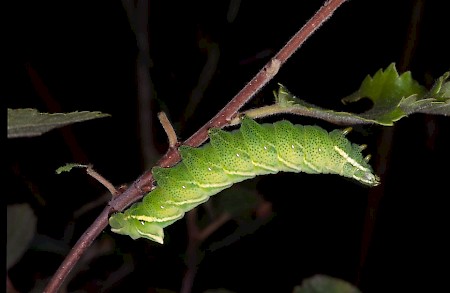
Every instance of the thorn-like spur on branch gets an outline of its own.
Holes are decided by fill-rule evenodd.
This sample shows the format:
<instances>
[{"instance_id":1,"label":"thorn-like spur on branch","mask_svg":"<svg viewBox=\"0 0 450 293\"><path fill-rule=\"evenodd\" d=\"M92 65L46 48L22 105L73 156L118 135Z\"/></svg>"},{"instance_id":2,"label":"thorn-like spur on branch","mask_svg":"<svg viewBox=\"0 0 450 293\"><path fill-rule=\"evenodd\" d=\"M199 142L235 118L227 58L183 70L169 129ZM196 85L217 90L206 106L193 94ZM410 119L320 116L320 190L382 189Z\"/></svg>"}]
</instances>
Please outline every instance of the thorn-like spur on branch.
<instances>
[{"instance_id":1,"label":"thorn-like spur on branch","mask_svg":"<svg viewBox=\"0 0 450 293\"><path fill-rule=\"evenodd\" d=\"M176 133L165 112L159 112L158 114L158 118L162 126L165 131L168 138L170 148L174 148L178 143L178 141Z\"/></svg>"}]
</instances>

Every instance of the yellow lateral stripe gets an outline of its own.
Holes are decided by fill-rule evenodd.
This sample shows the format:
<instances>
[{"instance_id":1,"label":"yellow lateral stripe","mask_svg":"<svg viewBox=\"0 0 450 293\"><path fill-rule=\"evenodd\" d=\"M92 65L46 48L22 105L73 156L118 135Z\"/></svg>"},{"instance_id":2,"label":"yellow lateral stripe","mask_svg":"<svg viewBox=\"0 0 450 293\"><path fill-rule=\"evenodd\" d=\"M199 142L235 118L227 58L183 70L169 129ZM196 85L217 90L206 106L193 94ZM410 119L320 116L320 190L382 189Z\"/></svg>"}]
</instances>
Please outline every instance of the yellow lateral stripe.
<instances>
[{"instance_id":1,"label":"yellow lateral stripe","mask_svg":"<svg viewBox=\"0 0 450 293\"><path fill-rule=\"evenodd\" d=\"M277 173L279 170L276 168L271 168L265 165L252 161L252 162L254 165L263 169Z\"/></svg>"},{"instance_id":2,"label":"yellow lateral stripe","mask_svg":"<svg viewBox=\"0 0 450 293\"><path fill-rule=\"evenodd\" d=\"M298 166L295 164L289 162L285 160L278 155L277 157L279 161L289 168L290 168L297 171L302 171L302 169Z\"/></svg>"},{"instance_id":3,"label":"yellow lateral stripe","mask_svg":"<svg viewBox=\"0 0 450 293\"><path fill-rule=\"evenodd\" d=\"M339 154L340 155L348 162L355 167L362 171L370 171L369 169L361 165L353 159L349 157L347 153L338 147L336 146L334 146L334 148Z\"/></svg>"},{"instance_id":4,"label":"yellow lateral stripe","mask_svg":"<svg viewBox=\"0 0 450 293\"><path fill-rule=\"evenodd\" d=\"M147 236L146 237L151 239L158 243L163 244L163 238L159 236L152 234L144 233L139 230L138 231L139 234L145 236L143 237Z\"/></svg>"},{"instance_id":5,"label":"yellow lateral stripe","mask_svg":"<svg viewBox=\"0 0 450 293\"><path fill-rule=\"evenodd\" d=\"M204 202L208 199L209 199L210 196L205 197L207 198L194 199L192 200L178 201L166 200L164 204L170 205L181 206L187 204L203 203Z\"/></svg>"},{"instance_id":6,"label":"yellow lateral stripe","mask_svg":"<svg viewBox=\"0 0 450 293\"><path fill-rule=\"evenodd\" d=\"M198 182L191 182L194 184L202 188L226 188L231 186L233 184L228 182L226 183L208 184L202 184Z\"/></svg>"},{"instance_id":7,"label":"yellow lateral stripe","mask_svg":"<svg viewBox=\"0 0 450 293\"><path fill-rule=\"evenodd\" d=\"M131 215L127 218L137 219L136 220L147 222L163 222L172 221L178 219L183 216L183 213L180 213L180 214L168 217L160 218L153 217L145 215Z\"/></svg>"},{"instance_id":8,"label":"yellow lateral stripe","mask_svg":"<svg viewBox=\"0 0 450 293\"><path fill-rule=\"evenodd\" d=\"M231 175L236 175L248 177L252 177L256 176L256 173L252 172L245 172L231 171L223 168L223 170L226 174Z\"/></svg>"},{"instance_id":9,"label":"yellow lateral stripe","mask_svg":"<svg viewBox=\"0 0 450 293\"><path fill-rule=\"evenodd\" d=\"M319 173L321 173L321 170L319 169L305 158L304 159L305 164L313 170Z\"/></svg>"}]
</instances>

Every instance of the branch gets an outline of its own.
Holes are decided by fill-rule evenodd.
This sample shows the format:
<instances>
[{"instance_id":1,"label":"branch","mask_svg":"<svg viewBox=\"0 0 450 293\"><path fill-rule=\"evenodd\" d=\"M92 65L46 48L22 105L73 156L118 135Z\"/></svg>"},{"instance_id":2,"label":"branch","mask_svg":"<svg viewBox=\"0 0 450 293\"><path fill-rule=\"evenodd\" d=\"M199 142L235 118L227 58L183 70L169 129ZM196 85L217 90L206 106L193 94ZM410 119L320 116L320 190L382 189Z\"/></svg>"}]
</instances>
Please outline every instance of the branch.
<instances>
[{"instance_id":1,"label":"branch","mask_svg":"<svg viewBox=\"0 0 450 293\"><path fill-rule=\"evenodd\" d=\"M255 76L226 106L184 143L195 147L206 141L208 129L212 127L222 127L230 122L240 108L241 108L263 87L276 75L279 69L295 52L308 38L314 32L327 20L328 20L336 9L347 0L328 0L314 15L285 45Z\"/></svg>"},{"instance_id":2,"label":"branch","mask_svg":"<svg viewBox=\"0 0 450 293\"><path fill-rule=\"evenodd\" d=\"M224 127L249 100L276 75L279 69L296 50L307 40L309 36L319 28L325 21L329 19L336 9L342 5L346 0L328 0L314 15L286 44L254 77L230 102L209 121L187 140L184 144L196 147L202 144L207 138L207 132L209 128L214 127L220 128ZM61 285L66 277L75 265L81 256L108 224L108 219L110 214L124 209L141 198L153 189L153 178L150 170L148 170L137 179L133 184L119 196L112 199L109 204L89 228L85 232L76 243L56 272L43 292L46 293L55 293ZM163 167L169 167L175 165L180 159L177 148L169 148L165 155L158 161L157 165Z\"/></svg>"}]
</instances>

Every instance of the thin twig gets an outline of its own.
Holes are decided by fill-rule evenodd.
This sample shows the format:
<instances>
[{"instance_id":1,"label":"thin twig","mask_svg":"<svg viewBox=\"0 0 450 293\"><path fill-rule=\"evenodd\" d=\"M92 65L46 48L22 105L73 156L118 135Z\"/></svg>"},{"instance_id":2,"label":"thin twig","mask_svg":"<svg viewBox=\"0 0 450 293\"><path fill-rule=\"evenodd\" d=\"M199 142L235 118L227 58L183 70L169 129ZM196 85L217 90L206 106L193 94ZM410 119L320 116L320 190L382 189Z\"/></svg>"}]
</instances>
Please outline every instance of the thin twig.
<instances>
[{"instance_id":1,"label":"thin twig","mask_svg":"<svg viewBox=\"0 0 450 293\"><path fill-rule=\"evenodd\" d=\"M159 112L158 114L158 118L168 138L170 148L174 148L178 143L178 141L176 133L165 112Z\"/></svg>"},{"instance_id":2,"label":"thin twig","mask_svg":"<svg viewBox=\"0 0 450 293\"><path fill-rule=\"evenodd\" d=\"M198 265L200 261L200 247L204 240L205 240L215 231L232 218L230 214L225 212L223 213L206 227L203 229L201 231L197 225L197 210L193 209L186 215L187 221L187 226L189 238L188 245L186 252L186 257L187 269L182 281L182 284L180 289L180 293L190 293L191 291L198 268Z\"/></svg>"},{"instance_id":3,"label":"thin twig","mask_svg":"<svg viewBox=\"0 0 450 293\"><path fill-rule=\"evenodd\" d=\"M130 27L134 33L138 50L136 61L136 83L138 108L137 106L140 140L139 138L142 156L142 163L145 169L154 164L156 155L160 155L155 147L154 138L152 135L153 121L152 102L156 94L154 85L149 71L153 64L150 54L150 43L148 31L149 0L122 0L122 5L127 14Z\"/></svg>"},{"instance_id":4,"label":"thin twig","mask_svg":"<svg viewBox=\"0 0 450 293\"><path fill-rule=\"evenodd\" d=\"M300 116L305 117L311 117L320 119L338 125L351 125L364 124L375 123L371 121L351 115L345 115L345 112L326 111L318 108L296 107L295 106L289 107L281 106L277 104L276 104L250 109L239 114L245 114L252 118L261 118L275 115L280 114L291 114ZM230 121L229 126L236 125L240 123L240 118L237 116ZM339 116L336 114L341 114Z\"/></svg>"},{"instance_id":5,"label":"thin twig","mask_svg":"<svg viewBox=\"0 0 450 293\"><path fill-rule=\"evenodd\" d=\"M90 166L87 166L86 171L89 175L95 179L108 189L110 193L114 196L117 196L119 193L113 184L111 183L101 175L97 172Z\"/></svg>"},{"instance_id":6,"label":"thin twig","mask_svg":"<svg viewBox=\"0 0 450 293\"><path fill-rule=\"evenodd\" d=\"M43 292L46 293L52 293L56 292L81 256L108 224L108 219L110 214L117 211L121 211L153 189L153 177L150 169L143 174L126 190L119 196L113 199L94 222L85 232L76 243L56 272ZM207 139L207 132L210 127L222 127L227 124L240 109L274 76L273 72L267 72L267 68L271 68L272 60L269 64L259 71L256 75L223 109L185 142L187 144L194 147L198 146ZM347 0L330 0L325 3L314 15L293 37L280 51L274 58L276 63L280 62L280 67L295 52L318 27L331 17L334 11ZM162 167L174 165L181 159L176 149L169 149L165 155L158 161L157 165Z\"/></svg>"},{"instance_id":7,"label":"thin twig","mask_svg":"<svg viewBox=\"0 0 450 293\"><path fill-rule=\"evenodd\" d=\"M79 208L73 212L73 219L77 219L88 212L89 212L98 207L102 206L106 203L111 200L111 194L106 192L104 194L94 200L87 203L83 205Z\"/></svg>"},{"instance_id":8,"label":"thin twig","mask_svg":"<svg viewBox=\"0 0 450 293\"><path fill-rule=\"evenodd\" d=\"M200 229L197 225L197 209L193 209L186 215L188 235L188 243L186 251L186 263L187 269L183 278L180 290L180 293L190 293L197 271L199 260L199 255L200 253L199 248L201 241L199 237L200 233Z\"/></svg>"},{"instance_id":9,"label":"thin twig","mask_svg":"<svg viewBox=\"0 0 450 293\"><path fill-rule=\"evenodd\" d=\"M232 214L225 212L208 224L204 229L200 230L200 231L197 236L200 242L201 242L205 241L208 237L216 231L232 218Z\"/></svg>"},{"instance_id":10,"label":"thin twig","mask_svg":"<svg viewBox=\"0 0 450 293\"><path fill-rule=\"evenodd\" d=\"M28 74L35 90L45 104L47 109L52 113L60 113L64 111L58 101L56 100L47 86L41 77L35 69L30 63L26 63L25 66ZM66 126L68 127L63 127L57 130L61 133L64 140L65 144L68 148L74 160L78 162L88 162L89 160L86 154L81 147L70 125Z\"/></svg>"},{"instance_id":11,"label":"thin twig","mask_svg":"<svg viewBox=\"0 0 450 293\"><path fill-rule=\"evenodd\" d=\"M185 142L185 144L196 147L202 143L207 139L207 131L212 127L222 127L227 124L248 101L275 76L279 69L295 52L308 38L314 32L327 20L331 17L335 10L347 0L328 0L313 16L284 46L255 76L227 105Z\"/></svg>"},{"instance_id":12,"label":"thin twig","mask_svg":"<svg viewBox=\"0 0 450 293\"><path fill-rule=\"evenodd\" d=\"M220 49L218 44L210 41L206 38L199 41L201 47L204 47L206 51L206 55L207 59L199 76L197 84L191 93L188 103L183 111L183 113L180 124L185 126L185 122L194 114L196 109L198 105L204 97L204 94L208 87L214 75L217 71L217 67L219 62L220 56Z\"/></svg>"}]
</instances>

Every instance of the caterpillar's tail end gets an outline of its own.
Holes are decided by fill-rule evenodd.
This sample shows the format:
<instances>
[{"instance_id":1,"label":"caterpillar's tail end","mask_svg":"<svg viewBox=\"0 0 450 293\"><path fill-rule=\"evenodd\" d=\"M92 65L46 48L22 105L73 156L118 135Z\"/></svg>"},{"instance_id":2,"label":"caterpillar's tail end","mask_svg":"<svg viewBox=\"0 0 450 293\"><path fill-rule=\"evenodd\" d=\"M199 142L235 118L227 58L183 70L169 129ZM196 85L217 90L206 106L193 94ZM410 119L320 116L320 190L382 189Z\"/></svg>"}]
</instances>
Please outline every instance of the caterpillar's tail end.
<instances>
[{"instance_id":1,"label":"caterpillar's tail end","mask_svg":"<svg viewBox=\"0 0 450 293\"><path fill-rule=\"evenodd\" d=\"M158 243L163 244L164 234L163 229L156 223L141 221L134 219L130 217L126 217L123 213L116 213L109 218L109 223L111 227L111 231L118 234L127 235L135 240L139 238L145 238L154 241Z\"/></svg>"}]
</instances>

